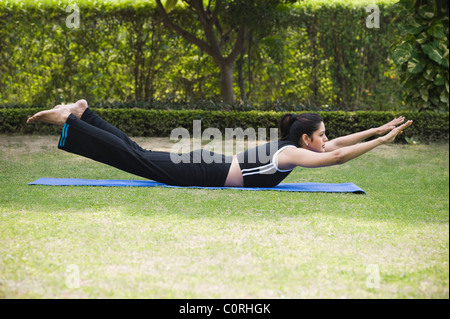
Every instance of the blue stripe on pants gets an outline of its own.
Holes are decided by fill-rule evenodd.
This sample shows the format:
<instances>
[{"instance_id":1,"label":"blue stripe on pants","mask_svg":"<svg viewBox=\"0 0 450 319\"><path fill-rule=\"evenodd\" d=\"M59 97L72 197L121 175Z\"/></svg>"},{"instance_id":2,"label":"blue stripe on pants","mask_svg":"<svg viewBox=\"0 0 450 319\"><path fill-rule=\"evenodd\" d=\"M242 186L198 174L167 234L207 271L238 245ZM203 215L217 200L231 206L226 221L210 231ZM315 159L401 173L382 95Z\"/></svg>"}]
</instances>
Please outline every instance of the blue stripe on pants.
<instances>
[{"instance_id":1,"label":"blue stripe on pants","mask_svg":"<svg viewBox=\"0 0 450 319\"><path fill-rule=\"evenodd\" d=\"M62 134L62 135L59 146L62 147L64 146L66 138L67 138L67 131L69 126L66 122L63 127Z\"/></svg>"}]
</instances>

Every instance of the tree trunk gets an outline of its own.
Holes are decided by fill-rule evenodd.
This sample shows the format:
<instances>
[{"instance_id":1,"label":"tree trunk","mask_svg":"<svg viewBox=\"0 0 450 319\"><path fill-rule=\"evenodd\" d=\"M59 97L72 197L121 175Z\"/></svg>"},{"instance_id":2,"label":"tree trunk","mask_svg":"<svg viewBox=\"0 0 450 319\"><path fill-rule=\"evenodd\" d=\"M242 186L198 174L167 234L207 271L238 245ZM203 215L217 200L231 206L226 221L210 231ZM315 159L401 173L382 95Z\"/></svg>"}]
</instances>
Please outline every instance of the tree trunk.
<instances>
[{"instance_id":1,"label":"tree trunk","mask_svg":"<svg viewBox=\"0 0 450 319\"><path fill-rule=\"evenodd\" d=\"M194 34L182 28L169 18L168 14L165 9L160 0L156 0L157 6L164 24L176 32L189 42L195 44L204 52L211 56L220 70L220 86L223 102L228 103L235 103L233 72L233 66L234 62L243 51L248 33L248 29L243 21L239 27L233 48L227 57L224 57L222 52L225 44L229 41L229 32L224 32L221 27L218 18L218 10L221 5L221 1L217 1L217 7L212 12L204 8L202 0L185 1L199 18L200 22L204 29L205 33L205 40L199 38Z\"/></svg>"},{"instance_id":2,"label":"tree trunk","mask_svg":"<svg viewBox=\"0 0 450 319\"><path fill-rule=\"evenodd\" d=\"M235 101L234 87L233 70L233 61L230 62L228 61L220 63L220 86L223 102L228 103L234 103Z\"/></svg>"},{"instance_id":3,"label":"tree trunk","mask_svg":"<svg viewBox=\"0 0 450 319\"><path fill-rule=\"evenodd\" d=\"M238 82L238 83L240 91L240 97L243 103L247 101L245 86L245 81L243 69L244 61L243 53L241 55L237 61Z\"/></svg>"}]
</instances>

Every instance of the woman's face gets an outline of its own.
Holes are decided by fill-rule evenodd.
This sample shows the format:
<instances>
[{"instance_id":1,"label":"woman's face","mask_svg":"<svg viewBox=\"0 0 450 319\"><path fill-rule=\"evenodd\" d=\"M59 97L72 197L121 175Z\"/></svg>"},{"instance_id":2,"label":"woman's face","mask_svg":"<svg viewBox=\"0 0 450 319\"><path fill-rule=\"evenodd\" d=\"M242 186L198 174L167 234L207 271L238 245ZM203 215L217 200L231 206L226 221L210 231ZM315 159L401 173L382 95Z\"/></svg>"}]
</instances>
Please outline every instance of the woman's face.
<instances>
[{"instance_id":1,"label":"woman's face","mask_svg":"<svg viewBox=\"0 0 450 319\"><path fill-rule=\"evenodd\" d=\"M323 122L320 123L319 129L314 132L312 137L308 142L308 146L306 146L306 149L316 152L325 152L325 144L328 140L328 139L325 133L325 126Z\"/></svg>"}]
</instances>

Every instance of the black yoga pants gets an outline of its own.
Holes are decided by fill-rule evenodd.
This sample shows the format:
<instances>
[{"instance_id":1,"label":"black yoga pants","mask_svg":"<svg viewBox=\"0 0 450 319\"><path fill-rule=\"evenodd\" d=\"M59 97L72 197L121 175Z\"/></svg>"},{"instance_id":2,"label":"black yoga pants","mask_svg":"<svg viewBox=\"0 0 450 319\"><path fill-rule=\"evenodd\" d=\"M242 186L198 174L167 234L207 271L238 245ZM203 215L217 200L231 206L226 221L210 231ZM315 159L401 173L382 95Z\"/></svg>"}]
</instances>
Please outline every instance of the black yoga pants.
<instances>
[{"instance_id":1,"label":"black yoga pants","mask_svg":"<svg viewBox=\"0 0 450 319\"><path fill-rule=\"evenodd\" d=\"M225 183L231 163L231 158L204 150L198 150L182 155L184 160L177 163L173 161L170 152L165 152L145 150L133 141L122 131L108 123L88 108L79 120L72 113L64 124L58 148L68 152L83 156L144 178L171 185L182 186L193 186L222 187ZM213 162L203 160L206 151L209 158L215 158Z\"/></svg>"}]
</instances>

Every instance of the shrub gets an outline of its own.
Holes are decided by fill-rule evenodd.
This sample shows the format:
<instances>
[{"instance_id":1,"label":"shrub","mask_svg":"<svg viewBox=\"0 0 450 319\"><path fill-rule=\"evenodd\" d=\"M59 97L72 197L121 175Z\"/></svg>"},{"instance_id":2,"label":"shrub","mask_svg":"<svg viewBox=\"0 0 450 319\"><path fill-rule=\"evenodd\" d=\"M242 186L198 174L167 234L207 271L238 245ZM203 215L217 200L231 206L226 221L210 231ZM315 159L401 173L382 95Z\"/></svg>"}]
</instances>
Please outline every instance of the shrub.
<instances>
[{"instance_id":1,"label":"shrub","mask_svg":"<svg viewBox=\"0 0 450 319\"><path fill-rule=\"evenodd\" d=\"M193 120L201 120L202 130L211 127L218 128L223 134L226 128L255 128L265 128L278 127L278 123L284 112L271 112L250 111L246 112L226 111L180 110L117 109L95 109L96 113L131 136L168 137L174 128L181 127L188 129L192 133ZM391 112L387 111L373 112L364 111L352 112L337 111L333 112L325 112L317 112L324 120L327 130L327 134L330 139L381 125L391 120L395 117L402 115L414 121L413 125L396 140L403 143L408 137L423 142L449 142L449 113L423 112ZM59 134L61 129L57 126L42 124L34 124L26 125L26 118L42 109L36 108L5 109L0 109L0 133L41 134Z\"/></svg>"},{"instance_id":2,"label":"shrub","mask_svg":"<svg viewBox=\"0 0 450 319\"><path fill-rule=\"evenodd\" d=\"M419 110L449 111L449 61L448 38L449 34L448 1L442 1L438 4L434 1L403 0L399 2L400 14L405 21L403 28L404 35L392 55L394 62L399 66L401 79L404 83L407 103L414 106Z\"/></svg>"}]
</instances>

